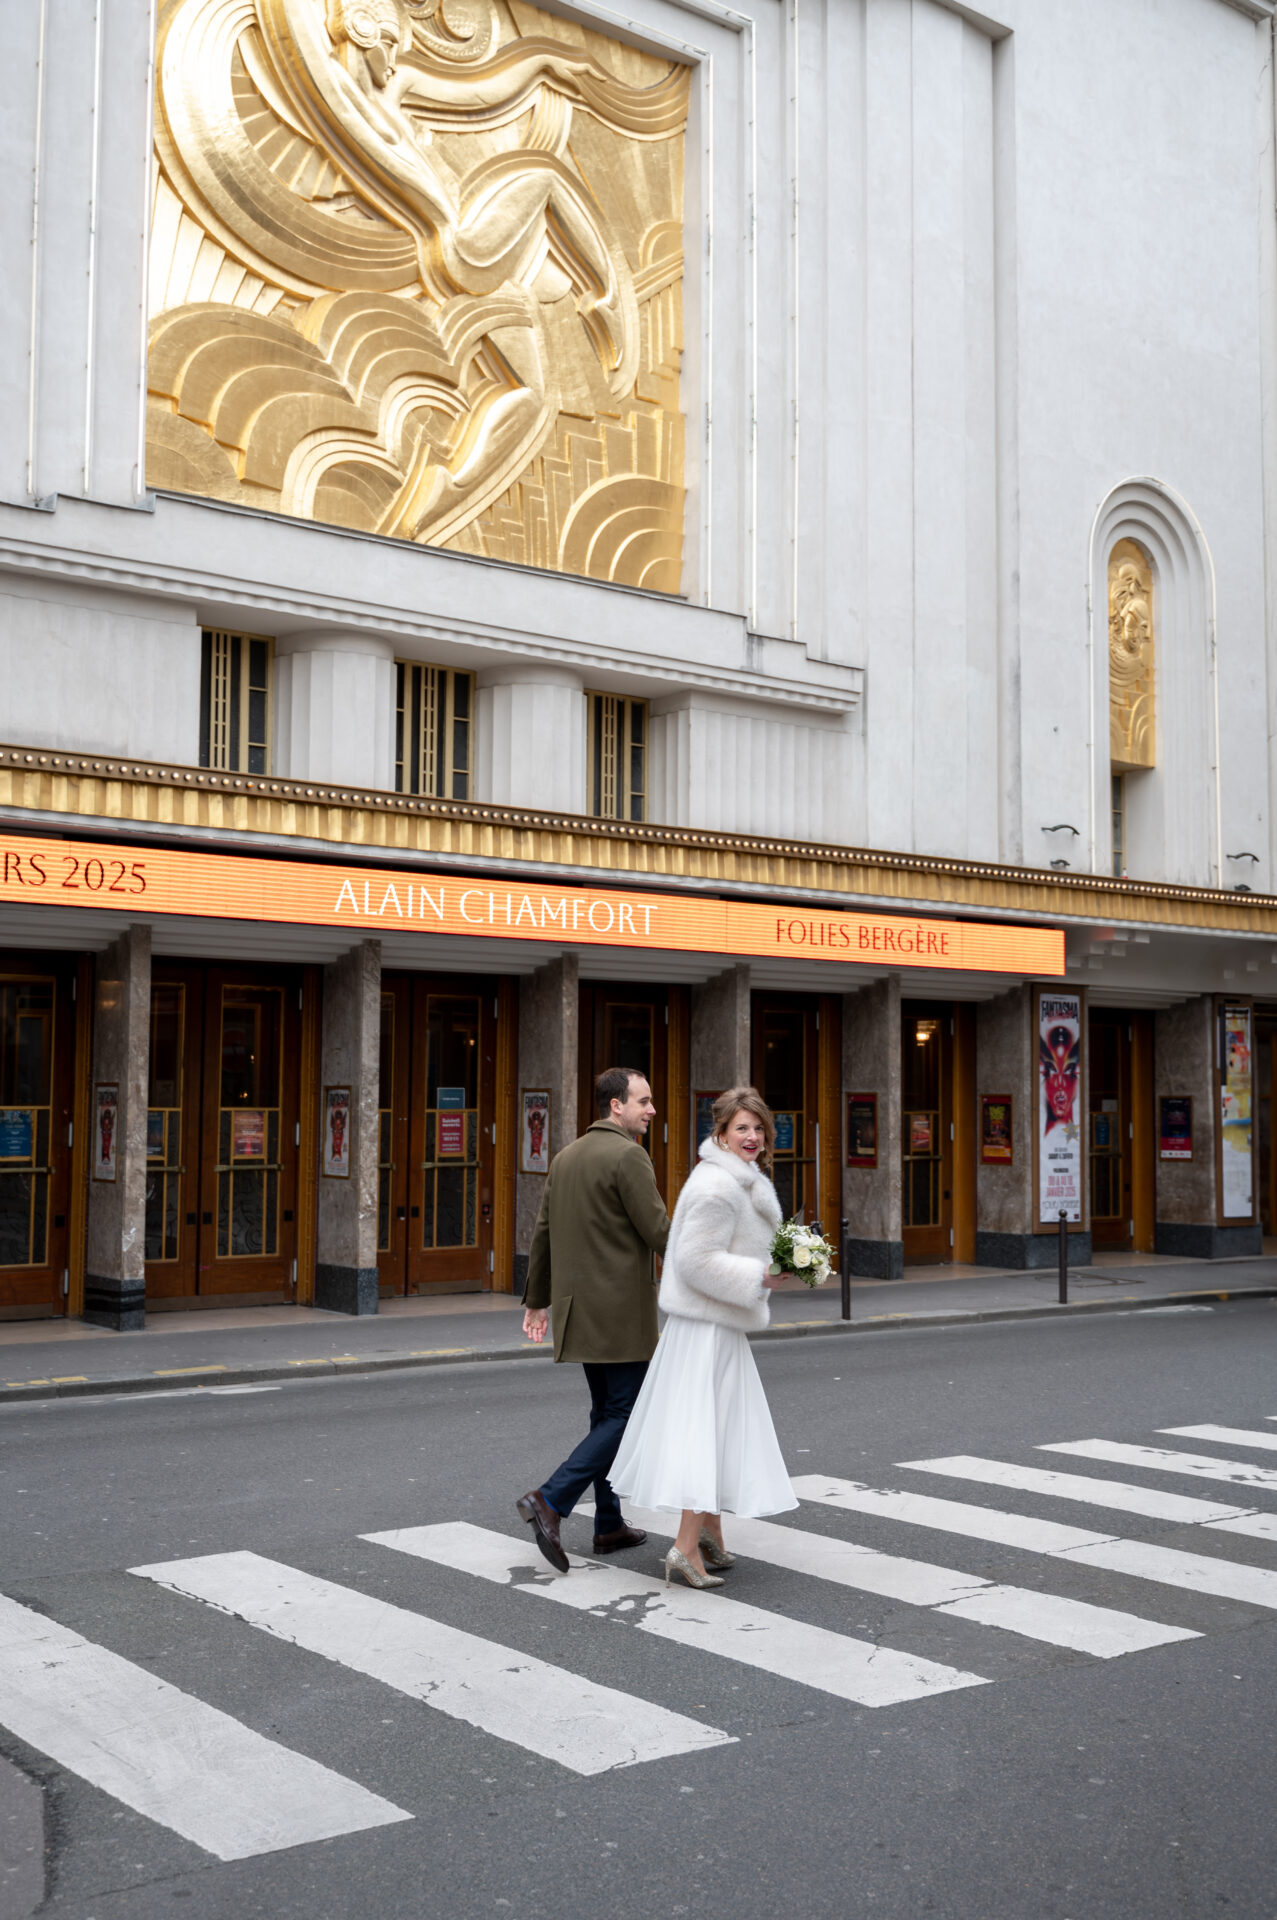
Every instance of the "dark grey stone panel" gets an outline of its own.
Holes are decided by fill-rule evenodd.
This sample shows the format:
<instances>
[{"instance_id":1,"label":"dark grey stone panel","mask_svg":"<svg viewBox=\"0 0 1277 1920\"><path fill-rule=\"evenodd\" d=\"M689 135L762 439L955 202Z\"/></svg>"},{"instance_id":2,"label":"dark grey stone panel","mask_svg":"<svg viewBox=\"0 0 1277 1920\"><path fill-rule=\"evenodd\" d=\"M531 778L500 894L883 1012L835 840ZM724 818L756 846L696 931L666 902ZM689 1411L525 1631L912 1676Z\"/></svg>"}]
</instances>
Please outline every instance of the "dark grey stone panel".
<instances>
[{"instance_id":1,"label":"dark grey stone panel","mask_svg":"<svg viewBox=\"0 0 1277 1920\"><path fill-rule=\"evenodd\" d=\"M139 1331L145 1327L145 1288L142 1280L122 1280L89 1274L85 1276L83 1319L88 1323L119 1331Z\"/></svg>"},{"instance_id":2,"label":"dark grey stone panel","mask_svg":"<svg viewBox=\"0 0 1277 1920\"><path fill-rule=\"evenodd\" d=\"M529 1263L529 1254L516 1252L513 1257L513 1295L517 1298L522 1299L527 1282Z\"/></svg>"},{"instance_id":3,"label":"dark grey stone panel","mask_svg":"<svg viewBox=\"0 0 1277 1920\"><path fill-rule=\"evenodd\" d=\"M850 1272L856 1276L888 1280L902 1279L904 1272L904 1249L901 1241L863 1239L849 1237L846 1244Z\"/></svg>"},{"instance_id":4,"label":"dark grey stone panel","mask_svg":"<svg viewBox=\"0 0 1277 1920\"><path fill-rule=\"evenodd\" d=\"M1054 1234L1037 1235L976 1231L975 1261L977 1265L1027 1271L1054 1269L1058 1267L1058 1237ZM1069 1233L1068 1238L1068 1264L1070 1268L1089 1266L1094 1258L1090 1233Z\"/></svg>"},{"instance_id":5,"label":"dark grey stone panel","mask_svg":"<svg viewBox=\"0 0 1277 1920\"><path fill-rule=\"evenodd\" d=\"M1223 1260L1251 1255L1260 1255L1263 1251L1263 1232L1261 1224L1221 1227L1208 1223L1180 1223L1157 1221L1155 1228L1155 1251L1159 1254L1209 1260Z\"/></svg>"},{"instance_id":6,"label":"dark grey stone panel","mask_svg":"<svg viewBox=\"0 0 1277 1920\"><path fill-rule=\"evenodd\" d=\"M363 1268L318 1262L315 1271L315 1287L314 1304L317 1308L359 1316L376 1315L379 1305L379 1277L377 1267Z\"/></svg>"}]
</instances>

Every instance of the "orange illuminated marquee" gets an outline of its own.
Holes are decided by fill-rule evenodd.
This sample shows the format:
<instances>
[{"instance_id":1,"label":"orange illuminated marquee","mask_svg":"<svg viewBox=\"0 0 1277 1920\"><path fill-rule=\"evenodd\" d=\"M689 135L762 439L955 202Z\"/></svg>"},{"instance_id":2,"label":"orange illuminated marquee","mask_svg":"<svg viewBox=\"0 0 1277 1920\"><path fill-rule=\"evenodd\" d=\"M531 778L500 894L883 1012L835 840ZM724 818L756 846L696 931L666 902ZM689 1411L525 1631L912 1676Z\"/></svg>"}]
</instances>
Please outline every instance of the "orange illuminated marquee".
<instances>
[{"instance_id":1,"label":"orange illuminated marquee","mask_svg":"<svg viewBox=\"0 0 1277 1920\"><path fill-rule=\"evenodd\" d=\"M382 936L401 930L567 944L691 951L742 957L795 956L810 960L1042 976L1064 974L1063 930L743 902L689 896L570 887L236 856L0 836L0 902L109 908L137 914L344 927Z\"/></svg>"}]
</instances>

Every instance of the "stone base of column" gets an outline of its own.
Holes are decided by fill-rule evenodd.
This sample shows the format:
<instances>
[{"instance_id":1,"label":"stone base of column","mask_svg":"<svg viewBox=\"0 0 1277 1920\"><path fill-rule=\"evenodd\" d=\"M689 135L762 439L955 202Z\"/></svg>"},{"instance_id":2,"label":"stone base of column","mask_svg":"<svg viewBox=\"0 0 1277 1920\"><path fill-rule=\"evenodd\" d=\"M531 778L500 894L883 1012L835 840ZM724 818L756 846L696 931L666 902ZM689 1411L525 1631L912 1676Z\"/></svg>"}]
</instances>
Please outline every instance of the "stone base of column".
<instances>
[{"instance_id":1,"label":"stone base of column","mask_svg":"<svg viewBox=\"0 0 1277 1920\"><path fill-rule=\"evenodd\" d=\"M376 1315L379 1309L379 1276L377 1267L363 1268L318 1262L315 1269L314 1304L315 1308L358 1316Z\"/></svg>"},{"instance_id":2,"label":"stone base of column","mask_svg":"<svg viewBox=\"0 0 1277 1920\"><path fill-rule=\"evenodd\" d=\"M891 1280L903 1279L904 1269L904 1251L902 1242L848 1237L846 1245L850 1272L857 1277Z\"/></svg>"},{"instance_id":3,"label":"stone base of column","mask_svg":"<svg viewBox=\"0 0 1277 1920\"><path fill-rule=\"evenodd\" d=\"M1056 1269L1058 1265L1058 1237L1055 1233L1042 1235L977 1231L975 1247L975 1265L1029 1271ZM1070 1268L1090 1266L1093 1256L1091 1234L1069 1233L1068 1238L1068 1264Z\"/></svg>"},{"instance_id":4,"label":"stone base of column","mask_svg":"<svg viewBox=\"0 0 1277 1920\"><path fill-rule=\"evenodd\" d=\"M85 1273L83 1319L88 1323L119 1331L137 1331L145 1328L145 1281L120 1281Z\"/></svg>"},{"instance_id":5,"label":"stone base of column","mask_svg":"<svg viewBox=\"0 0 1277 1920\"><path fill-rule=\"evenodd\" d=\"M1260 1224L1223 1227L1205 1223L1178 1223L1157 1221L1155 1225L1155 1253L1206 1260L1221 1260L1263 1254L1263 1230Z\"/></svg>"}]
</instances>

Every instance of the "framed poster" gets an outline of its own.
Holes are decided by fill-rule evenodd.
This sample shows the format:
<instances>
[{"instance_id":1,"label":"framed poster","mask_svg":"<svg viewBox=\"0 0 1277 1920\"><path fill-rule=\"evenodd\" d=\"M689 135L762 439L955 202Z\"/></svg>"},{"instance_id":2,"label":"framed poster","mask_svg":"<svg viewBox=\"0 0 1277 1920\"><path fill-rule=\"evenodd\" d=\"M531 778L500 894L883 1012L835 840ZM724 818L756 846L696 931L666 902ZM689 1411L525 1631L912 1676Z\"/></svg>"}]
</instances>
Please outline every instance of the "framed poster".
<instances>
[{"instance_id":1,"label":"framed poster","mask_svg":"<svg viewBox=\"0 0 1277 1920\"><path fill-rule=\"evenodd\" d=\"M259 1160L264 1158L265 1146L265 1123L266 1117L264 1109L232 1109L231 1160Z\"/></svg>"},{"instance_id":2,"label":"framed poster","mask_svg":"<svg viewBox=\"0 0 1277 1920\"><path fill-rule=\"evenodd\" d=\"M1250 1220L1254 1217L1252 1095L1252 1006L1248 1003L1223 1001L1219 1002L1220 1216L1222 1220Z\"/></svg>"},{"instance_id":3,"label":"framed poster","mask_svg":"<svg viewBox=\"0 0 1277 1920\"><path fill-rule=\"evenodd\" d=\"M719 1091L694 1091L693 1100L693 1108L695 1124L694 1150L698 1156L702 1143L711 1135L713 1128L713 1107L719 1097Z\"/></svg>"},{"instance_id":4,"label":"framed poster","mask_svg":"<svg viewBox=\"0 0 1277 1920\"><path fill-rule=\"evenodd\" d=\"M1013 1097L1008 1094L986 1094L981 1096L980 1160L984 1165L1011 1165L1013 1161Z\"/></svg>"},{"instance_id":5,"label":"framed poster","mask_svg":"<svg viewBox=\"0 0 1277 1920\"><path fill-rule=\"evenodd\" d=\"M846 1103L846 1160L849 1167L876 1170L878 1163L877 1134L877 1092L848 1093Z\"/></svg>"},{"instance_id":6,"label":"framed poster","mask_svg":"<svg viewBox=\"0 0 1277 1920\"><path fill-rule=\"evenodd\" d=\"M325 1087L324 1092L323 1121L323 1149L322 1172L325 1177L349 1179L351 1170L351 1111L352 1091L350 1087Z\"/></svg>"},{"instance_id":7,"label":"framed poster","mask_svg":"<svg viewBox=\"0 0 1277 1920\"><path fill-rule=\"evenodd\" d=\"M437 1088L436 1106L439 1111L463 1112L467 1106L467 1095L465 1087L441 1086Z\"/></svg>"},{"instance_id":8,"label":"framed poster","mask_svg":"<svg viewBox=\"0 0 1277 1920\"><path fill-rule=\"evenodd\" d=\"M933 1132L934 1116L929 1112L914 1112L909 1115L909 1144L908 1151L911 1156L929 1157L933 1151Z\"/></svg>"},{"instance_id":9,"label":"framed poster","mask_svg":"<svg viewBox=\"0 0 1277 1920\"><path fill-rule=\"evenodd\" d=\"M94 1095L94 1146L93 1179L115 1183L117 1161L118 1083L103 1083L96 1085Z\"/></svg>"},{"instance_id":10,"label":"framed poster","mask_svg":"<svg viewBox=\"0 0 1277 1920\"><path fill-rule=\"evenodd\" d=\"M795 1150L796 1126L796 1114L792 1111L779 1111L774 1113L775 1134L774 1149L777 1154L792 1154Z\"/></svg>"},{"instance_id":11,"label":"framed poster","mask_svg":"<svg viewBox=\"0 0 1277 1920\"><path fill-rule=\"evenodd\" d=\"M521 1131L520 1172L539 1175L548 1174L550 1162L550 1129L551 1095L549 1090L532 1090L524 1089L521 1094Z\"/></svg>"},{"instance_id":12,"label":"framed poster","mask_svg":"<svg viewBox=\"0 0 1277 1920\"><path fill-rule=\"evenodd\" d=\"M464 1112L440 1111L436 1117L436 1156L440 1159L465 1157L466 1116Z\"/></svg>"},{"instance_id":13,"label":"framed poster","mask_svg":"<svg viewBox=\"0 0 1277 1920\"><path fill-rule=\"evenodd\" d=\"M1062 1209L1071 1225L1082 1225L1085 1217L1085 1145L1081 1120L1082 1084L1083 1002L1081 993L1038 987L1034 995L1037 1048L1037 1108L1035 1138L1037 1200L1036 1229L1057 1228Z\"/></svg>"},{"instance_id":14,"label":"framed poster","mask_svg":"<svg viewBox=\"0 0 1277 1920\"><path fill-rule=\"evenodd\" d=\"M33 1155L34 1129L34 1111L29 1108L0 1108L0 1162L30 1163Z\"/></svg>"},{"instance_id":15,"label":"framed poster","mask_svg":"<svg viewBox=\"0 0 1277 1920\"><path fill-rule=\"evenodd\" d=\"M1159 1101L1159 1159L1164 1160L1193 1160L1193 1102L1191 1096L1162 1096Z\"/></svg>"},{"instance_id":16,"label":"framed poster","mask_svg":"<svg viewBox=\"0 0 1277 1920\"><path fill-rule=\"evenodd\" d=\"M163 1107L148 1108L147 1121L147 1159L164 1159L166 1144L166 1111Z\"/></svg>"}]
</instances>

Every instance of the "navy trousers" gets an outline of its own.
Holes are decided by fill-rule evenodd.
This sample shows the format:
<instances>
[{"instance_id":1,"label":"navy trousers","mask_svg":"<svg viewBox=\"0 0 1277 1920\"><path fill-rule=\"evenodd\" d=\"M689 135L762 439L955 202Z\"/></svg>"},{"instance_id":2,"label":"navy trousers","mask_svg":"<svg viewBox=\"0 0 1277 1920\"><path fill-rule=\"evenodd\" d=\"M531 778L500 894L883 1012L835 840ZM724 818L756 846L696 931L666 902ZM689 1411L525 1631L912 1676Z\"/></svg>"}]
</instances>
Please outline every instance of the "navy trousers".
<instances>
[{"instance_id":1,"label":"navy trousers","mask_svg":"<svg viewBox=\"0 0 1277 1920\"><path fill-rule=\"evenodd\" d=\"M649 1365L648 1361L583 1365L591 1396L590 1432L539 1489L548 1504L563 1517L569 1515L592 1482L596 1507L594 1531L603 1535L624 1525L619 1501L607 1477Z\"/></svg>"}]
</instances>

